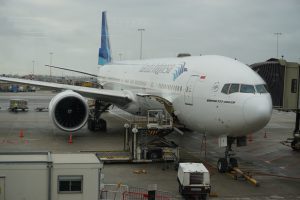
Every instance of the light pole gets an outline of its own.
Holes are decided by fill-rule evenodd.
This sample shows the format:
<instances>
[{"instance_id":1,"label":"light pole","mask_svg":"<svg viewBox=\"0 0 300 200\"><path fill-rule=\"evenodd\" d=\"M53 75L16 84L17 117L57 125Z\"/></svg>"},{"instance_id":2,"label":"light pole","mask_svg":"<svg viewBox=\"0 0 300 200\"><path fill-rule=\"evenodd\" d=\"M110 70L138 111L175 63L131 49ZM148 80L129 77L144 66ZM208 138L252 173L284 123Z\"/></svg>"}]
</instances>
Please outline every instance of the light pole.
<instances>
[{"instance_id":1,"label":"light pole","mask_svg":"<svg viewBox=\"0 0 300 200\"><path fill-rule=\"evenodd\" d=\"M32 64L32 74L34 77L34 69L35 61L33 59Z\"/></svg>"},{"instance_id":2,"label":"light pole","mask_svg":"<svg viewBox=\"0 0 300 200\"><path fill-rule=\"evenodd\" d=\"M283 35L281 34L283 33L277 32L273 34L276 35L277 39L277 59L278 57L278 47L279 49L278 45L279 46L278 42L279 44L278 39L279 41L279 35Z\"/></svg>"},{"instance_id":3,"label":"light pole","mask_svg":"<svg viewBox=\"0 0 300 200\"><path fill-rule=\"evenodd\" d=\"M52 64L52 60L53 52L48 53L50 54L50 79L52 82L52 70L51 72Z\"/></svg>"},{"instance_id":4,"label":"light pole","mask_svg":"<svg viewBox=\"0 0 300 200\"><path fill-rule=\"evenodd\" d=\"M141 36L140 49L140 59L142 59L142 40L143 42L142 37L143 30L144 31L146 30L144 28L141 28L137 30L141 32Z\"/></svg>"},{"instance_id":5,"label":"light pole","mask_svg":"<svg viewBox=\"0 0 300 200\"><path fill-rule=\"evenodd\" d=\"M119 59L121 62L122 58L122 53L119 53Z\"/></svg>"}]
</instances>

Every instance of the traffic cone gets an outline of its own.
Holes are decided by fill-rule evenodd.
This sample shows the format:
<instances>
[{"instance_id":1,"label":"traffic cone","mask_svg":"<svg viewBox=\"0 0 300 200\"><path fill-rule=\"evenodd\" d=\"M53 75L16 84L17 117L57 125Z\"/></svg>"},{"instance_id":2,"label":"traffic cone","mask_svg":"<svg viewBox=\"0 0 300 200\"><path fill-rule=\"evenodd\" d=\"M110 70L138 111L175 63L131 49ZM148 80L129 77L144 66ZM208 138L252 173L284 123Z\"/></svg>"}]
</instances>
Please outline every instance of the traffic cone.
<instances>
[{"instance_id":1,"label":"traffic cone","mask_svg":"<svg viewBox=\"0 0 300 200\"><path fill-rule=\"evenodd\" d=\"M69 139L68 143L71 144L73 143L72 138L72 134L69 135Z\"/></svg>"},{"instance_id":2,"label":"traffic cone","mask_svg":"<svg viewBox=\"0 0 300 200\"><path fill-rule=\"evenodd\" d=\"M20 138L23 138L24 136L23 130L21 128L19 135Z\"/></svg>"},{"instance_id":3,"label":"traffic cone","mask_svg":"<svg viewBox=\"0 0 300 200\"><path fill-rule=\"evenodd\" d=\"M248 137L248 141L251 142L253 141L252 137L252 133L250 133Z\"/></svg>"},{"instance_id":4,"label":"traffic cone","mask_svg":"<svg viewBox=\"0 0 300 200\"><path fill-rule=\"evenodd\" d=\"M267 138L267 135L265 130L264 138Z\"/></svg>"}]
</instances>

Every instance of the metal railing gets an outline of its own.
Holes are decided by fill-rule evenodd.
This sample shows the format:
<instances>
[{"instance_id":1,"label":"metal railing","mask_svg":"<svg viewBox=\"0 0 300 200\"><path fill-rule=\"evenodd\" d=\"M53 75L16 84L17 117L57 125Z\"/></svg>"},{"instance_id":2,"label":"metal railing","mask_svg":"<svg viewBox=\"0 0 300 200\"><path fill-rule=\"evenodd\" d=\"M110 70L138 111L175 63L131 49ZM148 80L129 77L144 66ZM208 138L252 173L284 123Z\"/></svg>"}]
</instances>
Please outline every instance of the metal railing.
<instances>
[{"instance_id":1,"label":"metal railing","mask_svg":"<svg viewBox=\"0 0 300 200\"><path fill-rule=\"evenodd\" d=\"M179 199L177 198L169 192L154 190L149 192L150 189L141 188L135 187L129 187L128 185L116 184L104 184L104 188L100 191L100 200L147 200L151 199L160 200L175 200Z\"/></svg>"},{"instance_id":2,"label":"metal railing","mask_svg":"<svg viewBox=\"0 0 300 200\"><path fill-rule=\"evenodd\" d=\"M149 192L147 189L134 187L130 187L129 190L129 191L123 193L122 200L148 200L152 199L159 200L173 200L178 199L172 195L172 194L168 192L155 190L156 191Z\"/></svg>"},{"instance_id":3,"label":"metal railing","mask_svg":"<svg viewBox=\"0 0 300 200\"><path fill-rule=\"evenodd\" d=\"M100 200L119 200L123 198L123 193L129 191L129 189L128 185L118 184L104 184L104 186L102 190L100 192Z\"/></svg>"}]
</instances>

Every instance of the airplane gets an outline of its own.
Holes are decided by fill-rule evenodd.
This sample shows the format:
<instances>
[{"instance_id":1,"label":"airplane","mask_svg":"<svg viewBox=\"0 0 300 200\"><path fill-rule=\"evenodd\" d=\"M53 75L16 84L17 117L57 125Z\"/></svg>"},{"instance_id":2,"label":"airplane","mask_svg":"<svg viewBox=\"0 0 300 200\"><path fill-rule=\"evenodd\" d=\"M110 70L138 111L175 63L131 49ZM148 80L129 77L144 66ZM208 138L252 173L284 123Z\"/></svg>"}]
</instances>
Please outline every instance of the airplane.
<instances>
[{"instance_id":1,"label":"airplane","mask_svg":"<svg viewBox=\"0 0 300 200\"><path fill-rule=\"evenodd\" d=\"M134 115L145 115L149 109L165 108L171 115L188 129L201 133L227 139L226 144L225 156L218 160L217 169L222 173L233 167L237 167L237 161L231 154L232 150L231 146L235 140L242 144L248 134L253 133L261 129L269 122L272 112L272 102L270 94L263 79L249 67L235 59L216 55L209 55L181 57L113 62L112 57L109 38L106 12L103 11L102 18L101 45L98 58L99 72L97 76L101 88L92 88L38 81L4 77L0 77L1 81L25 84L65 90L53 97L49 105L49 114L54 123L59 129L69 132L73 132L79 130L87 123L89 110L86 98L91 98L96 100L95 118L88 122L92 130L96 126L106 129L106 121L101 118L101 115L111 104Z\"/></svg>"}]
</instances>

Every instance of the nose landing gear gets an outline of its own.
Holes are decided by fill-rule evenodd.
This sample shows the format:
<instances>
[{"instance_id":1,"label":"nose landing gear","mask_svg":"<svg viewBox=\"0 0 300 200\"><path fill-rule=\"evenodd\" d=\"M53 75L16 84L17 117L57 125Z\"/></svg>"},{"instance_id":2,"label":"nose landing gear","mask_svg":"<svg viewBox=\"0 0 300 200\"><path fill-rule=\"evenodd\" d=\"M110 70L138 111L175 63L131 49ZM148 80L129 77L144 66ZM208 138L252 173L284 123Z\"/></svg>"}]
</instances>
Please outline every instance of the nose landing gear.
<instances>
[{"instance_id":1,"label":"nose landing gear","mask_svg":"<svg viewBox=\"0 0 300 200\"><path fill-rule=\"evenodd\" d=\"M225 152L225 157L223 158L219 158L217 165L217 168L220 173L224 173L233 169L234 168L238 167L238 163L237 159L233 157L231 157L235 155L235 154L232 150L232 145L234 142L236 138L232 137L227 137L227 144Z\"/></svg>"},{"instance_id":2,"label":"nose landing gear","mask_svg":"<svg viewBox=\"0 0 300 200\"><path fill-rule=\"evenodd\" d=\"M300 151L300 141L299 132L298 135L294 134L295 135L296 135L291 143L291 148L295 151Z\"/></svg>"}]
</instances>

